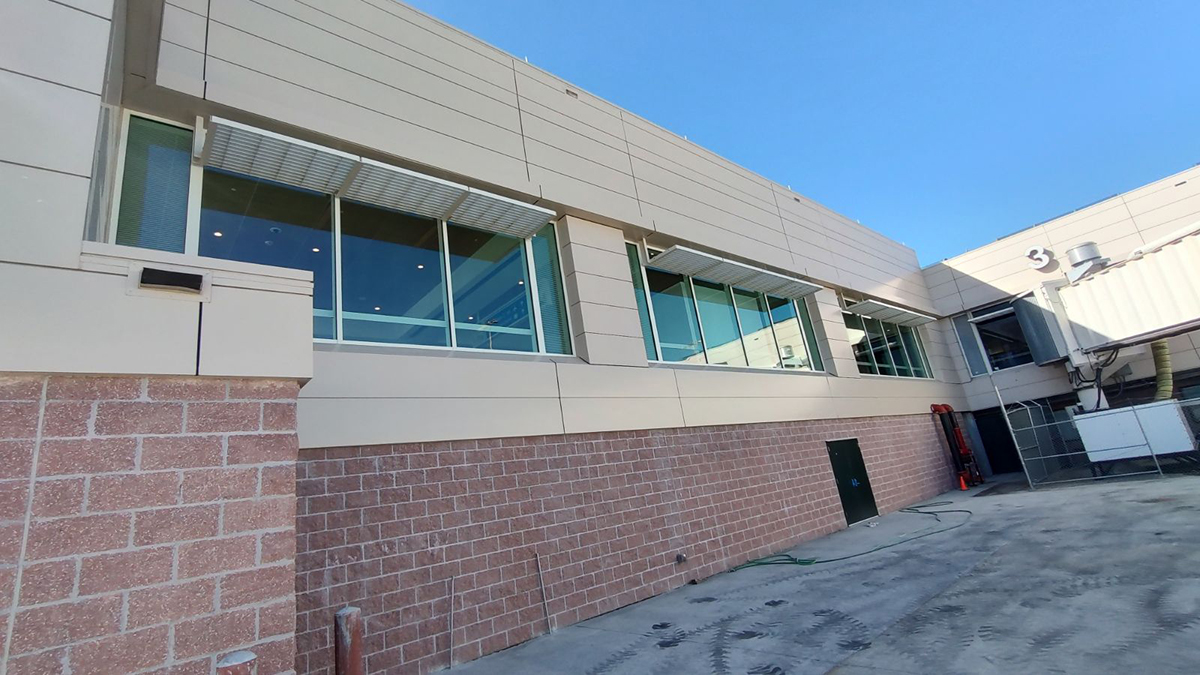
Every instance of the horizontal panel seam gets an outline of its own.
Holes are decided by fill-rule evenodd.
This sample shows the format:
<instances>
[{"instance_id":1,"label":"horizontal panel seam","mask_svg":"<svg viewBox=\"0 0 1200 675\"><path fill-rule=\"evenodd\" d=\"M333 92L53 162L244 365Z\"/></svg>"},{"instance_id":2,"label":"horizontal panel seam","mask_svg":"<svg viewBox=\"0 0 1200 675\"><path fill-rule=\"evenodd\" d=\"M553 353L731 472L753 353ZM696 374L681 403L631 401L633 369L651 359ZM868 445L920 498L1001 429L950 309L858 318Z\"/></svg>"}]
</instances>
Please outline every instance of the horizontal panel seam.
<instances>
[{"instance_id":1,"label":"horizontal panel seam","mask_svg":"<svg viewBox=\"0 0 1200 675\"><path fill-rule=\"evenodd\" d=\"M495 122L469 114L449 105L433 100L386 82L349 69L345 67L301 51L294 48L226 23L216 20L211 21L215 24L220 25L243 34L335 68L348 74L386 87L432 104L444 109L484 123L519 137L522 135L516 130L509 129ZM517 106L500 101L501 104L509 106L514 113L518 113ZM479 92L473 92L488 98L493 98ZM287 81L280 77L276 77L282 81Z\"/></svg>"},{"instance_id":2,"label":"horizontal panel seam","mask_svg":"<svg viewBox=\"0 0 1200 675\"><path fill-rule=\"evenodd\" d=\"M525 161L520 157L455 136L416 123L364 105L350 101L341 98L249 67L244 65L208 54L208 58L270 78L297 88L312 92L330 99L334 100L393 119L409 126L425 130L456 141L520 162Z\"/></svg>"}]
</instances>

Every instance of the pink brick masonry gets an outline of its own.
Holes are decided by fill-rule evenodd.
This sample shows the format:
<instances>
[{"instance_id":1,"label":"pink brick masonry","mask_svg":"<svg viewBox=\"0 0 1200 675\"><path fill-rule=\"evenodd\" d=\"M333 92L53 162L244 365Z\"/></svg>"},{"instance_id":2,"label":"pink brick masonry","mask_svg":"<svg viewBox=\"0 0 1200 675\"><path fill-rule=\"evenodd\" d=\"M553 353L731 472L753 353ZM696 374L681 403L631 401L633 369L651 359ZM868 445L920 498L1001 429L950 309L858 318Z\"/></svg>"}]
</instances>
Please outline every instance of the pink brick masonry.
<instances>
[{"instance_id":1,"label":"pink brick masonry","mask_svg":"<svg viewBox=\"0 0 1200 675\"><path fill-rule=\"evenodd\" d=\"M256 652L259 674L291 671L294 664L294 574L295 400L298 390L296 382L187 378L0 376L0 618L9 673L212 673L216 658L245 647Z\"/></svg>"},{"instance_id":2,"label":"pink brick masonry","mask_svg":"<svg viewBox=\"0 0 1200 675\"><path fill-rule=\"evenodd\" d=\"M298 470L297 571L297 672L332 673L334 658L331 627L337 610L349 604L363 608L368 672L426 672L449 663L450 577L455 577L454 662L470 660L547 632L533 553L540 553L552 626L562 627L845 527L824 441L858 437L881 513L889 512L952 488L950 461L931 415L904 416L300 451ZM682 566L674 561L681 551L689 558Z\"/></svg>"}]
</instances>

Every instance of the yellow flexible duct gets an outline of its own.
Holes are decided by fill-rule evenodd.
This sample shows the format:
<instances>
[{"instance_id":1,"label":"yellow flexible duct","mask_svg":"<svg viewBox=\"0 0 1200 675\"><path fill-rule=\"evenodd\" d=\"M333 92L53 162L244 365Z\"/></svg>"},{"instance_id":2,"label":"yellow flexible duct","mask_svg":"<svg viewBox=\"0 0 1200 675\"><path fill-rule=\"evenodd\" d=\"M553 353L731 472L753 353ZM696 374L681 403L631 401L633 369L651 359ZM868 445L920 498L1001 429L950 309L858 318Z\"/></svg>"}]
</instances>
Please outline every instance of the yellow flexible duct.
<instances>
[{"instance_id":1,"label":"yellow flexible duct","mask_svg":"<svg viewBox=\"0 0 1200 675\"><path fill-rule=\"evenodd\" d=\"M1173 395L1173 374L1168 341L1163 339L1151 342L1151 349L1155 368L1156 386L1155 401L1170 400Z\"/></svg>"}]
</instances>

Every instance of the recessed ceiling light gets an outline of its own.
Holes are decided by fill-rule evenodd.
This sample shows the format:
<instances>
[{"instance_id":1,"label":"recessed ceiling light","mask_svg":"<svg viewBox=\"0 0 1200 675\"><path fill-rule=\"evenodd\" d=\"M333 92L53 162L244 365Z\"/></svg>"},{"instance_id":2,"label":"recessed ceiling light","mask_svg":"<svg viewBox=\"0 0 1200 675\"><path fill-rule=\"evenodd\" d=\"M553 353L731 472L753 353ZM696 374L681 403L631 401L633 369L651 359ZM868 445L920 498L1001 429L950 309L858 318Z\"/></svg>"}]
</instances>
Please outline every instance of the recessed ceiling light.
<instances>
[{"instance_id":1,"label":"recessed ceiling light","mask_svg":"<svg viewBox=\"0 0 1200 675\"><path fill-rule=\"evenodd\" d=\"M524 281L523 280L519 280L518 283L518 285L524 285Z\"/></svg>"},{"instance_id":2,"label":"recessed ceiling light","mask_svg":"<svg viewBox=\"0 0 1200 675\"><path fill-rule=\"evenodd\" d=\"M473 316L469 316L468 319L469 321L473 321L474 319L474 317Z\"/></svg>"},{"instance_id":3,"label":"recessed ceiling light","mask_svg":"<svg viewBox=\"0 0 1200 675\"><path fill-rule=\"evenodd\" d=\"M213 233L213 236L218 237L222 237L223 235L223 233L219 231L217 231Z\"/></svg>"},{"instance_id":4,"label":"recessed ceiling light","mask_svg":"<svg viewBox=\"0 0 1200 675\"><path fill-rule=\"evenodd\" d=\"M314 252L320 252L320 248L318 247L313 247L312 250Z\"/></svg>"},{"instance_id":5,"label":"recessed ceiling light","mask_svg":"<svg viewBox=\"0 0 1200 675\"><path fill-rule=\"evenodd\" d=\"M381 311L381 307L377 306L375 306L374 309L376 311Z\"/></svg>"},{"instance_id":6,"label":"recessed ceiling light","mask_svg":"<svg viewBox=\"0 0 1200 675\"><path fill-rule=\"evenodd\" d=\"M422 264L418 264L417 267L418 270L420 270L424 269L425 266Z\"/></svg>"}]
</instances>

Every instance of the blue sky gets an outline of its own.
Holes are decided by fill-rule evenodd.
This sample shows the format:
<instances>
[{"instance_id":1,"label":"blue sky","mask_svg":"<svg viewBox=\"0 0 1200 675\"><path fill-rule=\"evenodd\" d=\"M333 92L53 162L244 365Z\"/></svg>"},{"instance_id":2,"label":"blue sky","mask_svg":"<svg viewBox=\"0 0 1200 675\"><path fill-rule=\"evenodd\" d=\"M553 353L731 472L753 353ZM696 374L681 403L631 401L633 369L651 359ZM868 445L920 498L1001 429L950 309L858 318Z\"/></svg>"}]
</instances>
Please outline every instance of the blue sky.
<instances>
[{"instance_id":1,"label":"blue sky","mask_svg":"<svg viewBox=\"0 0 1200 675\"><path fill-rule=\"evenodd\" d=\"M949 257L1054 216L1174 173L1200 162L1200 77L1196 69L1200 3L1177 1L909 1L507 0L414 0L412 5L549 71L916 249L923 265Z\"/></svg>"}]
</instances>

